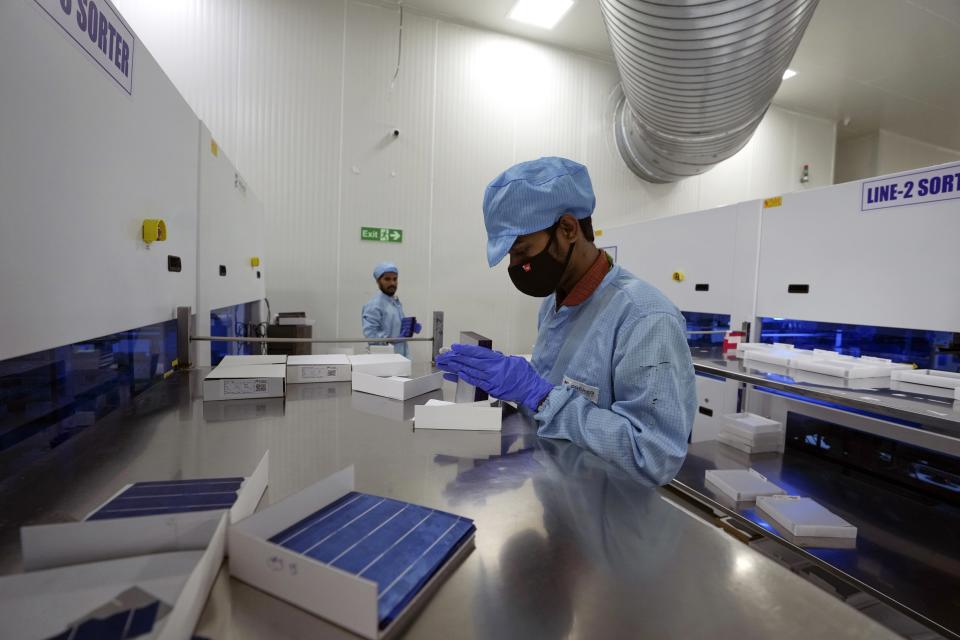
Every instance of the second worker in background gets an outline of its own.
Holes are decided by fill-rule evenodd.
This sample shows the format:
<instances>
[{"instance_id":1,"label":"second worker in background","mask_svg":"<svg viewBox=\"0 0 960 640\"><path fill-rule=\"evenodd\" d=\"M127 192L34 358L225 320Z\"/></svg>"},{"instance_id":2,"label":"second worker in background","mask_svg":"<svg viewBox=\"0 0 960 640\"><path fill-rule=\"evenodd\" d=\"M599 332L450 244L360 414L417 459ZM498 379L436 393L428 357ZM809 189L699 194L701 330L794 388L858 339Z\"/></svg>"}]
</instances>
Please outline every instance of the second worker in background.
<instances>
[{"instance_id":1,"label":"second worker in background","mask_svg":"<svg viewBox=\"0 0 960 640\"><path fill-rule=\"evenodd\" d=\"M398 286L398 267L392 262L382 262L375 266L373 275L380 291L364 305L362 311L362 327L363 335L368 338L410 337L420 331L422 327L411 318L405 318L402 305L396 294ZM404 342L393 343L396 354L408 356L408 345Z\"/></svg>"}]
</instances>

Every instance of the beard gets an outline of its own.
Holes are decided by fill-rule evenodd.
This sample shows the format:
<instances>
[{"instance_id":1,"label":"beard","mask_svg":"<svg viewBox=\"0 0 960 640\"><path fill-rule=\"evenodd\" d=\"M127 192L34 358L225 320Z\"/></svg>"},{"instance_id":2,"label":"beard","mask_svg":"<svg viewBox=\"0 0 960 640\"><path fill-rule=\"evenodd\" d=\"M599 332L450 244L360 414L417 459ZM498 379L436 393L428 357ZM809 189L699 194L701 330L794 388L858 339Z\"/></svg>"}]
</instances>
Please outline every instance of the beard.
<instances>
[{"instance_id":1,"label":"beard","mask_svg":"<svg viewBox=\"0 0 960 640\"><path fill-rule=\"evenodd\" d=\"M395 295L397 289L397 285L392 285L388 286L380 286L380 290L385 294L389 296Z\"/></svg>"}]
</instances>

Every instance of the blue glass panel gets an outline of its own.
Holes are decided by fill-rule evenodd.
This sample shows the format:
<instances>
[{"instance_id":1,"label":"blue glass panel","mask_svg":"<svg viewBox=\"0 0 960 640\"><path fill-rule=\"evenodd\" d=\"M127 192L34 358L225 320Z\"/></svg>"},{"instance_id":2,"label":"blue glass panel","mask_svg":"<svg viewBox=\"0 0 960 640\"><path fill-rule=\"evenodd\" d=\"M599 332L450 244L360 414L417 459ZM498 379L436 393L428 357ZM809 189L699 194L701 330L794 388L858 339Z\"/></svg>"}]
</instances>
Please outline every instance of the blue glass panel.
<instances>
[{"instance_id":1,"label":"blue glass panel","mask_svg":"<svg viewBox=\"0 0 960 640\"><path fill-rule=\"evenodd\" d=\"M806 321L780 318L762 317L761 321L761 341L769 343L776 342L792 344L800 348L833 350L848 355L882 357L898 362L915 363L918 367L960 372L960 353L955 342L955 334L944 332Z\"/></svg>"},{"instance_id":2,"label":"blue glass panel","mask_svg":"<svg viewBox=\"0 0 960 640\"><path fill-rule=\"evenodd\" d=\"M708 331L717 333L688 333L688 343L691 348L709 348L720 346L723 341L723 332L729 331L731 318L730 314L717 314L683 311L683 315L686 320L688 332L701 332Z\"/></svg>"},{"instance_id":3,"label":"blue glass panel","mask_svg":"<svg viewBox=\"0 0 960 640\"><path fill-rule=\"evenodd\" d=\"M0 450L3 454L0 474L4 477L10 476L120 407L126 406L131 400L162 378L163 374L171 370L176 354L176 321L170 321L101 337L0 362Z\"/></svg>"},{"instance_id":4,"label":"blue glass panel","mask_svg":"<svg viewBox=\"0 0 960 640\"><path fill-rule=\"evenodd\" d=\"M211 311L210 320L211 324L210 331L210 336L235 337L260 337L265 335L265 326L257 321L260 301L225 307ZM215 366L227 355L248 355L260 352L259 345L252 343L220 342L211 342L211 364Z\"/></svg>"}]
</instances>

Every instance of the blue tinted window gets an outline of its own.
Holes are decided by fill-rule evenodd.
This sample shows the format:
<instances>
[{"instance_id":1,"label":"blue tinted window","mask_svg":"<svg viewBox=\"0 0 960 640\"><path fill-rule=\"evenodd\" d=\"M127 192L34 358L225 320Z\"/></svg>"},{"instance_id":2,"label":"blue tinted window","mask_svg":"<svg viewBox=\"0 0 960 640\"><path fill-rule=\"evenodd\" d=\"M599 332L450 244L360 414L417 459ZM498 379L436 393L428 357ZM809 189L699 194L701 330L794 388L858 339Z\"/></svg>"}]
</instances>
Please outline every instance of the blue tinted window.
<instances>
[{"instance_id":1,"label":"blue tinted window","mask_svg":"<svg viewBox=\"0 0 960 640\"><path fill-rule=\"evenodd\" d=\"M258 322L259 301L212 310L210 317L210 335L226 337L260 337L264 335L265 325ZM211 364L215 366L227 355L248 355L260 352L260 345L252 343L222 342L211 342Z\"/></svg>"},{"instance_id":2,"label":"blue tinted window","mask_svg":"<svg viewBox=\"0 0 960 640\"><path fill-rule=\"evenodd\" d=\"M824 349L855 356L869 356L887 358L897 362L913 363L920 367L960 372L960 352L949 349L955 334L941 332L806 321L765 317L761 319L761 341L787 343L806 349Z\"/></svg>"},{"instance_id":3,"label":"blue tinted window","mask_svg":"<svg viewBox=\"0 0 960 640\"><path fill-rule=\"evenodd\" d=\"M3 453L2 476L8 476L82 431L116 409L124 406L171 370L176 356L176 321L170 321L101 337L0 362L0 449Z\"/></svg>"},{"instance_id":4,"label":"blue tinted window","mask_svg":"<svg viewBox=\"0 0 960 640\"><path fill-rule=\"evenodd\" d=\"M683 311L682 313L687 323L688 343L691 348L697 347L708 348L722 345L724 333L730 330L730 315Z\"/></svg>"}]
</instances>

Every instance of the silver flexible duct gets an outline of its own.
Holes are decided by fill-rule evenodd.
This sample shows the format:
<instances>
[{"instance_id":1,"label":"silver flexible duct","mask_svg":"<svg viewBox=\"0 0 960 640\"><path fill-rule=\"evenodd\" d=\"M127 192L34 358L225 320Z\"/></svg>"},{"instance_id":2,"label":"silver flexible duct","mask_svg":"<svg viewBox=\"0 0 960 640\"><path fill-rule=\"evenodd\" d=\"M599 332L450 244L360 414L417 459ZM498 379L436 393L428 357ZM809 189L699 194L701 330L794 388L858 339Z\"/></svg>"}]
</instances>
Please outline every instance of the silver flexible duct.
<instances>
[{"instance_id":1,"label":"silver flexible duct","mask_svg":"<svg viewBox=\"0 0 960 640\"><path fill-rule=\"evenodd\" d=\"M615 126L618 147L627 165L639 176L651 182L671 182L702 173L738 152L749 140L767 110L819 0L599 0L620 74L624 96L617 108Z\"/></svg>"}]
</instances>

